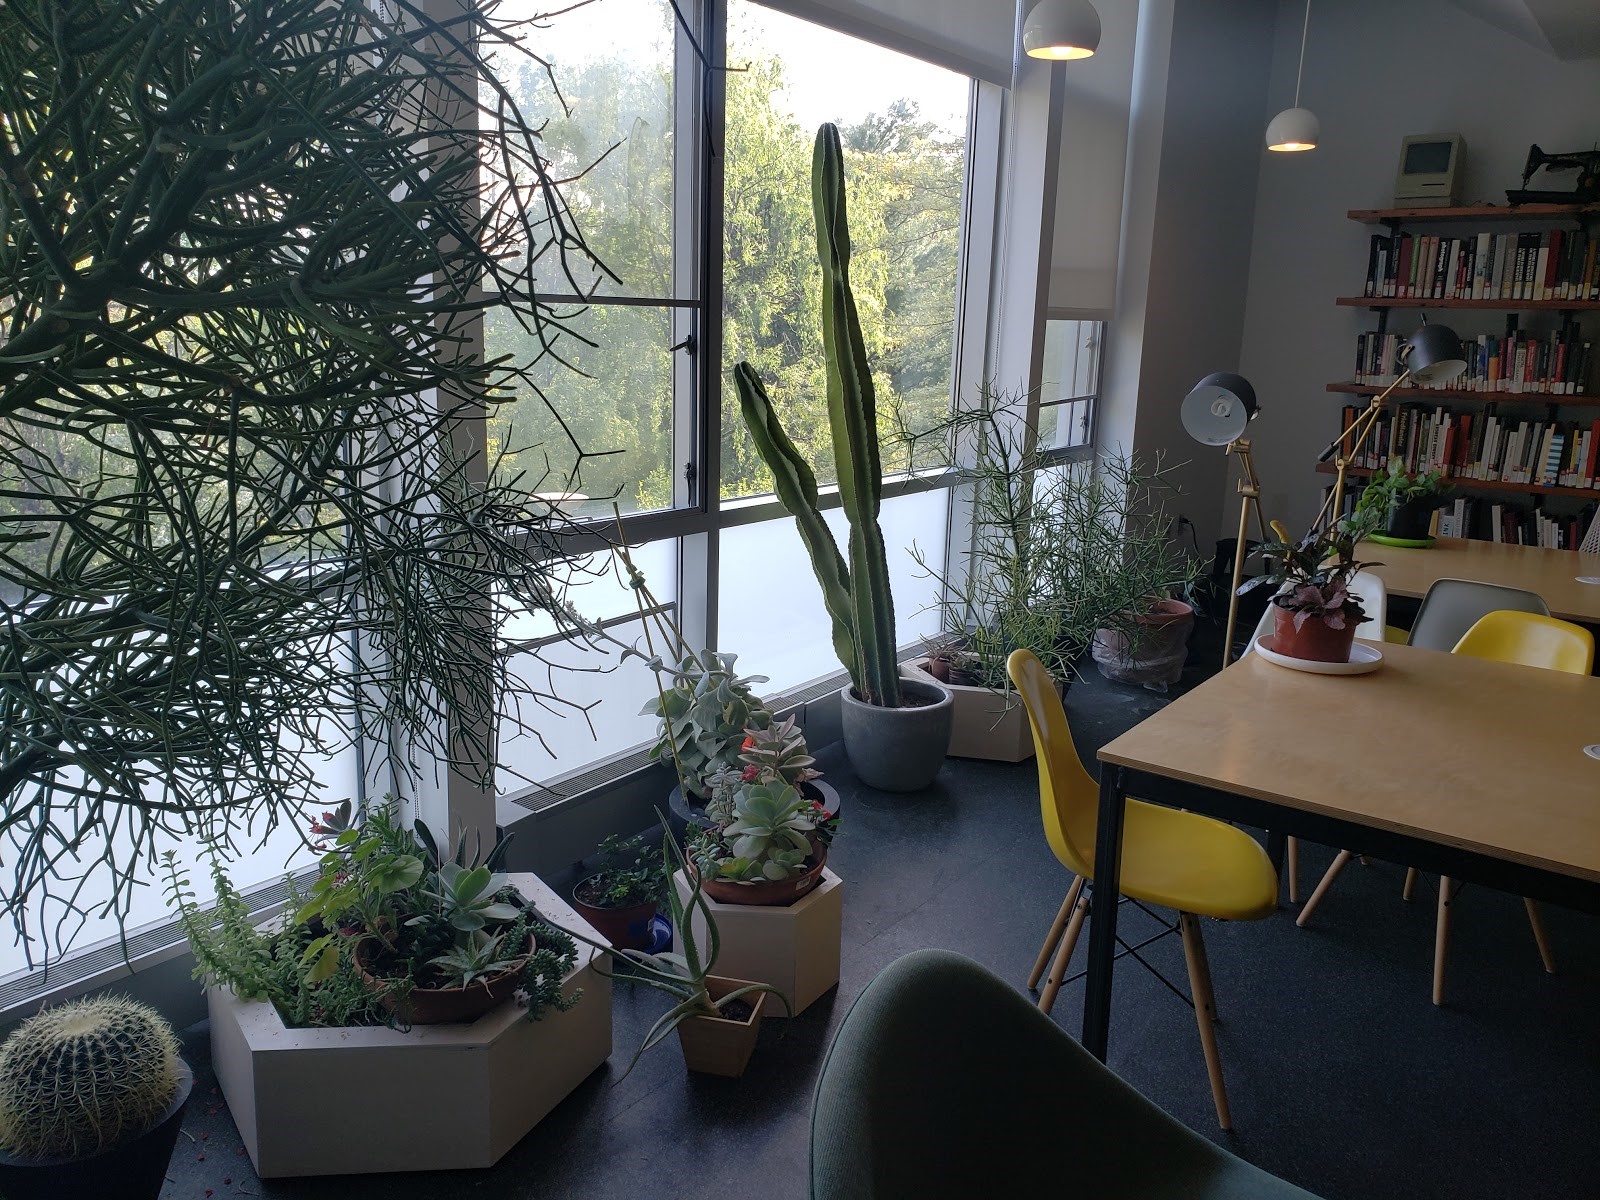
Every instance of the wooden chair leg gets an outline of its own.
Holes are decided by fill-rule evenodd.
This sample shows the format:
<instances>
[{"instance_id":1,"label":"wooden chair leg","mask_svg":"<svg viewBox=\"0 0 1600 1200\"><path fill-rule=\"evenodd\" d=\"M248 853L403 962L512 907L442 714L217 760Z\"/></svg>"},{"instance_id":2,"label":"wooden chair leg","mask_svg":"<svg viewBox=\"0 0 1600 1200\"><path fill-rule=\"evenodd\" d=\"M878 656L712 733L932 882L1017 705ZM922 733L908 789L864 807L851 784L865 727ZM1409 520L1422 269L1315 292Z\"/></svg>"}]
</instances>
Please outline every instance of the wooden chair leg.
<instances>
[{"instance_id":1,"label":"wooden chair leg","mask_svg":"<svg viewBox=\"0 0 1600 1200\"><path fill-rule=\"evenodd\" d=\"M1211 982L1198 919L1194 914L1179 912L1179 921L1201 1041L1219 1124L1223 1130L1231 1130L1231 1118L1216 1040Z\"/></svg>"},{"instance_id":2,"label":"wooden chair leg","mask_svg":"<svg viewBox=\"0 0 1600 1200\"><path fill-rule=\"evenodd\" d=\"M1553 952L1540 910L1535 901L1524 897L1524 902L1532 931L1545 969L1549 973L1557 973Z\"/></svg>"},{"instance_id":3,"label":"wooden chair leg","mask_svg":"<svg viewBox=\"0 0 1600 1200\"><path fill-rule=\"evenodd\" d=\"M1030 991L1036 989L1059 942L1083 886L1083 877L1074 877L1071 887L1053 922L1028 979L1027 986Z\"/></svg>"},{"instance_id":4,"label":"wooden chair leg","mask_svg":"<svg viewBox=\"0 0 1600 1200\"><path fill-rule=\"evenodd\" d=\"M1450 916L1450 906L1452 902L1452 882L1447 876L1440 879L1432 988L1432 1001L1437 1006L1442 1006L1446 960L1448 947Z\"/></svg>"},{"instance_id":5,"label":"wooden chair leg","mask_svg":"<svg viewBox=\"0 0 1600 1200\"><path fill-rule=\"evenodd\" d=\"M1415 867L1408 868L1403 889L1403 900L1408 902L1412 900L1418 873Z\"/></svg>"},{"instance_id":6,"label":"wooden chair leg","mask_svg":"<svg viewBox=\"0 0 1600 1200\"><path fill-rule=\"evenodd\" d=\"M1291 904L1299 901L1299 849L1298 838L1289 836L1286 840L1286 852L1288 883L1288 894Z\"/></svg>"},{"instance_id":7,"label":"wooden chair leg","mask_svg":"<svg viewBox=\"0 0 1600 1200\"><path fill-rule=\"evenodd\" d=\"M1354 857L1351 851L1340 851L1307 901L1296 922L1298 926L1304 927L1334 881Z\"/></svg>"},{"instance_id":8,"label":"wooden chair leg","mask_svg":"<svg viewBox=\"0 0 1600 1200\"><path fill-rule=\"evenodd\" d=\"M1089 908L1089 896L1080 891L1077 902L1064 934L1056 959L1038 1005L1042 1013L1049 1014L1064 980L1067 969Z\"/></svg>"}]
</instances>

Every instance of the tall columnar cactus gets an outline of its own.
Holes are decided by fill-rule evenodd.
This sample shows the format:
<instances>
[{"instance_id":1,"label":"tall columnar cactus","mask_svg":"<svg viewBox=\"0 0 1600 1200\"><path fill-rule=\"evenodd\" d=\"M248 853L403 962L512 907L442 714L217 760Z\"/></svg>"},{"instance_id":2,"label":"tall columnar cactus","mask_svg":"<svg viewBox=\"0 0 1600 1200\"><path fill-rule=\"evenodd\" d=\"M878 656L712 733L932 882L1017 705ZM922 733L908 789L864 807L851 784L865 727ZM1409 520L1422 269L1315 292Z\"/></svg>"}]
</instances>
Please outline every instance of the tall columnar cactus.
<instances>
[{"instance_id":1,"label":"tall columnar cactus","mask_svg":"<svg viewBox=\"0 0 1600 1200\"><path fill-rule=\"evenodd\" d=\"M82 1158L131 1140L153 1128L172 1101L178 1086L178 1047L170 1027L154 1010L123 997L108 997L49 1008L22 1024L0 1047L0 1149L22 1158Z\"/></svg>"},{"instance_id":2,"label":"tall columnar cactus","mask_svg":"<svg viewBox=\"0 0 1600 1200\"><path fill-rule=\"evenodd\" d=\"M758 452L774 475L777 496L794 518L809 552L831 621L834 647L862 701L884 707L899 707L901 701L893 606L884 543L878 521L881 499L881 470L873 383L849 278L850 240L848 231L842 151L836 126L824 123L816 136L812 176L812 196L823 282L822 319L829 419L843 508L849 524L848 566L821 515L815 476L782 427L757 373L743 361L734 370L743 416Z\"/></svg>"}]
</instances>

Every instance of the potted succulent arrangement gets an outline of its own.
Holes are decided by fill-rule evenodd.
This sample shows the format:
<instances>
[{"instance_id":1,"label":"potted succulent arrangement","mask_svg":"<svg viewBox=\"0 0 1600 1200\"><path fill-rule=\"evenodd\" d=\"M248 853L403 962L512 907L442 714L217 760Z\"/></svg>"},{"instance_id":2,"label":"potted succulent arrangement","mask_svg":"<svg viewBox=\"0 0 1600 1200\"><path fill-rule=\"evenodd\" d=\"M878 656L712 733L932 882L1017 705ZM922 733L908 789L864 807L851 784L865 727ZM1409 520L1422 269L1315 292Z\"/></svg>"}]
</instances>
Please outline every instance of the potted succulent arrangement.
<instances>
[{"instance_id":1,"label":"potted succulent arrangement","mask_svg":"<svg viewBox=\"0 0 1600 1200\"><path fill-rule=\"evenodd\" d=\"M1368 617L1359 597L1349 589L1352 578L1365 567L1382 564L1358 562L1355 557L1355 545L1371 531L1376 514L1358 514L1327 528L1315 528L1296 543L1272 542L1264 547L1270 571L1243 584L1240 594L1272 584L1277 590L1271 601L1274 620L1271 648L1286 656L1320 662L1348 663L1358 626Z\"/></svg>"},{"instance_id":2,"label":"potted succulent arrangement","mask_svg":"<svg viewBox=\"0 0 1600 1200\"><path fill-rule=\"evenodd\" d=\"M1421 472L1410 472L1401 456L1390 457L1385 472L1373 477L1363 489L1356 510L1368 517L1382 530L1369 536L1400 542L1431 545L1430 527L1434 511L1445 503L1453 489L1441 470L1437 469Z\"/></svg>"},{"instance_id":3,"label":"potted succulent arrangement","mask_svg":"<svg viewBox=\"0 0 1600 1200\"><path fill-rule=\"evenodd\" d=\"M786 433L757 372L745 361L734 368L742 415L758 453L773 475L778 499L792 516L807 548L831 622L833 646L851 680L841 694L843 736L847 755L860 778L875 789L904 792L921 790L933 781L949 749L953 704L950 694L933 680L901 680L886 552L878 517L883 487L874 387L849 278L850 247L842 150L836 126L823 124L814 142L812 198L822 276L822 317L827 405L842 506L849 526L848 562L824 521L814 472Z\"/></svg>"},{"instance_id":4,"label":"potted succulent arrangement","mask_svg":"<svg viewBox=\"0 0 1600 1200\"><path fill-rule=\"evenodd\" d=\"M609 983L566 930L588 931L581 918L532 875L502 872L508 838L483 853L462 837L442 850L423 823L406 828L386 805L359 816L342 806L312 824L324 852L309 886L287 879L285 900L265 919L233 885L219 854L210 859L215 901L200 905L186 872L170 854L165 859L168 896L195 953L196 974L208 983L213 1066L260 1177L489 1167L611 1054ZM412 1097L381 1082L421 1072L452 1088L448 1114L418 1109ZM306 1124L304 1113L320 1106L342 1113L339 1122Z\"/></svg>"},{"instance_id":5,"label":"potted succulent arrangement","mask_svg":"<svg viewBox=\"0 0 1600 1200\"><path fill-rule=\"evenodd\" d=\"M574 908L616 949L647 950L654 940L654 922L667 890L667 879L660 854L641 837L625 837L609 834L600 844L600 869L579 882L573 893Z\"/></svg>"},{"instance_id":6,"label":"potted succulent arrangement","mask_svg":"<svg viewBox=\"0 0 1600 1200\"><path fill-rule=\"evenodd\" d=\"M22 1023L0 1047L0 1192L11 1200L60 1200L65 1197L113 1196L133 1200L155 1200L160 1194L194 1080L170 1027L154 1010L125 998L109 996L52 1007Z\"/></svg>"},{"instance_id":7,"label":"potted succulent arrangement","mask_svg":"<svg viewBox=\"0 0 1600 1200\"><path fill-rule=\"evenodd\" d=\"M740 768L724 772L713 779L713 795L705 810L712 824L691 830L687 865L707 896L726 904L791 905L820 882L839 817L818 798L807 796L800 790L818 776L793 717L764 730L750 729L739 754Z\"/></svg>"}]
</instances>

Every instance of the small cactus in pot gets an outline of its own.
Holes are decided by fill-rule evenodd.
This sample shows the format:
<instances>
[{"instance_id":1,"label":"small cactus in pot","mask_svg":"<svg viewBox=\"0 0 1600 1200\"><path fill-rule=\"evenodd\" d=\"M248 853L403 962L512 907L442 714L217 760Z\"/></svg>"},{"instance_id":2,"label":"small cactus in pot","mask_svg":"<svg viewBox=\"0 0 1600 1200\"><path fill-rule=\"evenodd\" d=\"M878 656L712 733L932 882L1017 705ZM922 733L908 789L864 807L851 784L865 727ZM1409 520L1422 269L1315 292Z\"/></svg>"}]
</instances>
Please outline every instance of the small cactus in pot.
<instances>
[{"instance_id":1,"label":"small cactus in pot","mask_svg":"<svg viewBox=\"0 0 1600 1200\"><path fill-rule=\"evenodd\" d=\"M180 1065L176 1040L168 1024L153 1010L124 997L106 997L49 1008L21 1025L0 1048L0 1148L22 1159L86 1158L144 1134L159 1121L176 1095Z\"/></svg>"}]
</instances>

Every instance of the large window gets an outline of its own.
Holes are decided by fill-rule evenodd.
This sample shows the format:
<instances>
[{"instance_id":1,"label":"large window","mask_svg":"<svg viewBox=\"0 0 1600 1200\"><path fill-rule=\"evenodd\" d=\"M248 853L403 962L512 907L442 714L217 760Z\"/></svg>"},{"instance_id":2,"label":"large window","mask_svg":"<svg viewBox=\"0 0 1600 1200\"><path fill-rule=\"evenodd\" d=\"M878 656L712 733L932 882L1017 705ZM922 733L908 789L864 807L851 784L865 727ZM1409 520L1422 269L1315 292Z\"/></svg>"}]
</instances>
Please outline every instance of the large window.
<instances>
[{"instance_id":1,"label":"large window","mask_svg":"<svg viewBox=\"0 0 1600 1200\"><path fill-rule=\"evenodd\" d=\"M822 122L837 124L845 151L852 250L851 276L876 389L886 473L908 465L900 431L925 431L950 409L971 79L743 0L730 0L728 11L728 74L725 182L724 376L741 359L760 371L791 435L825 484L836 479L825 408L818 266L809 180L814 136ZM732 387L723 389L721 487L725 499L769 492L772 483L741 421Z\"/></svg>"}]
</instances>

